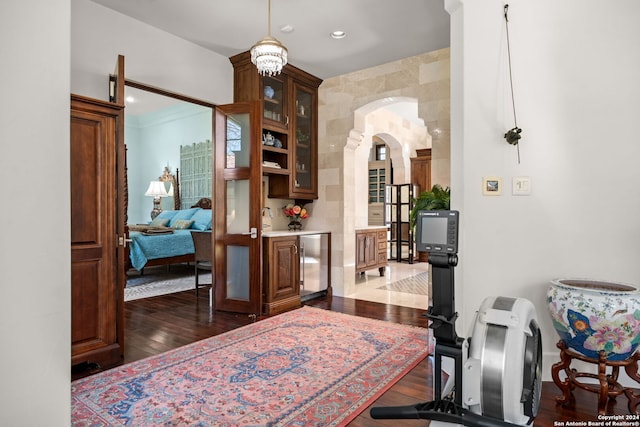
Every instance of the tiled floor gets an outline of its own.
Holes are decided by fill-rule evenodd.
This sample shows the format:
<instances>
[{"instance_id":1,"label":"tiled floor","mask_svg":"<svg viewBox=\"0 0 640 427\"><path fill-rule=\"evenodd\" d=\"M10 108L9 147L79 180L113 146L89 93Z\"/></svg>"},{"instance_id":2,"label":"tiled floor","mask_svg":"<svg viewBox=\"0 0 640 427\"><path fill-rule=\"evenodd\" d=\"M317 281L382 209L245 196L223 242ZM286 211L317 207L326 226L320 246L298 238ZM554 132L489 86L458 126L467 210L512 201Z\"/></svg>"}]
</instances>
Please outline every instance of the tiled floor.
<instances>
[{"instance_id":1,"label":"tiled floor","mask_svg":"<svg viewBox=\"0 0 640 427\"><path fill-rule=\"evenodd\" d=\"M380 276L378 269L368 271L363 275L357 275L356 282L356 293L346 296L351 298L397 305L422 309L426 310L429 305L429 296L403 292L397 292L378 288L406 278L427 272L429 264L425 262L421 262L412 264L404 263L389 262L389 266L386 268L384 276Z\"/></svg>"}]
</instances>

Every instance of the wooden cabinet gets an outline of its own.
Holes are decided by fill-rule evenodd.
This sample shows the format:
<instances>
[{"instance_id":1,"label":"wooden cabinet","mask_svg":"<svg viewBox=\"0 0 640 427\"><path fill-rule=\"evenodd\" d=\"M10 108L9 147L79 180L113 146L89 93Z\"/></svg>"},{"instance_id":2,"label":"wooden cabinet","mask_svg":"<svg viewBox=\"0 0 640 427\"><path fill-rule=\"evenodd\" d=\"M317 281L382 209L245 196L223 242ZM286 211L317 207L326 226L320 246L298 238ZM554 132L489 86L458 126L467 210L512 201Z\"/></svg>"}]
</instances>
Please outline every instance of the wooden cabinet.
<instances>
[{"instance_id":1,"label":"wooden cabinet","mask_svg":"<svg viewBox=\"0 0 640 427\"><path fill-rule=\"evenodd\" d=\"M263 174L269 177L269 197L278 198L310 200L317 199L317 91L322 80L289 64L284 67L282 73L276 76L260 76L251 61L249 52L245 52L229 58L234 68L234 102L251 101L260 101L262 106L262 135Z\"/></svg>"},{"instance_id":2,"label":"wooden cabinet","mask_svg":"<svg viewBox=\"0 0 640 427\"><path fill-rule=\"evenodd\" d=\"M298 236L264 237L263 266L263 313L270 315L301 306L300 289L300 269L299 240Z\"/></svg>"},{"instance_id":3,"label":"wooden cabinet","mask_svg":"<svg viewBox=\"0 0 640 427\"><path fill-rule=\"evenodd\" d=\"M417 151L417 156L410 159L411 165L411 183L415 184L418 188L415 192L416 198L421 192L428 191L432 188L431 181L431 149L421 149ZM417 260L421 262L428 262L428 254L425 252L418 252Z\"/></svg>"},{"instance_id":4,"label":"wooden cabinet","mask_svg":"<svg viewBox=\"0 0 640 427\"><path fill-rule=\"evenodd\" d=\"M368 209L368 226L383 226L385 221L383 208L385 197L385 185L387 181L386 170L387 172L386 161L369 161L368 176L368 196L369 200Z\"/></svg>"},{"instance_id":5,"label":"wooden cabinet","mask_svg":"<svg viewBox=\"0 0 640 427\"><path fill-rule=\"evenodd\" d=\"M417 194L431 189L431 149L422 149L417 151L417 156L410 159L411 167L411 183L419 186Z\"/></svg>"},{"instance_id":6,"label":"wooden cabinet","mask_svg":"<svg viewBox=\"0 0 640 427\"><path fill-rule=\"evenodd\" d=\"M363 273L368 270L378 268L381 276L384 275L385 269L388 264L387 257L387 227L380 227L378 228L371 228L356 230L356 273Z\"/></svg>"},{"instance_id":7,"label":"wooden cabinet","mask_svg":"<svg viewBox=\"0 0 640 427\"><path fill-rule=\"evenodd\" d=\"M376 161L372 162L369 162L368 181L369 200L369 204L382 204L385 199L385 186L387 182L386 177L386 162L382 161Z\"/></svg>"},{"instance_id":8,"label":"wooden cabinet","mask_svg":"<svg viewBox=\"0 0 640 427\"><path fill-rule=\"evenodd\" d=\"M116 272L117 258L116 236L117 206L116 170L117 131L121 108L113 104L72 95L71 102L70 148L71 178L71 308L72 366L83 362L96 363L105 368L121 363L124 350L122 331L122 313L123 299Z\"/></svg>"}]
</instances>

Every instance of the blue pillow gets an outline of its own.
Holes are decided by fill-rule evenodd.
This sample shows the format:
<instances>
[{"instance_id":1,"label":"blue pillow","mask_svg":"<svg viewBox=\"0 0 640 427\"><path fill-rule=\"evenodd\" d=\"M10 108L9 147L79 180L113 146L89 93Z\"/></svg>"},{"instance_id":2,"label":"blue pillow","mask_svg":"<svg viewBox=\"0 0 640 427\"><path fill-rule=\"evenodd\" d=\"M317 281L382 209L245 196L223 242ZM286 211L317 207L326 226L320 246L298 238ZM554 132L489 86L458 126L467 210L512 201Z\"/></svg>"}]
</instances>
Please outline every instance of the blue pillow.
<instances>
[{"instance_id":1,"label":"blue pillow","mask_svg":"<svg viewBox=\"0 0 640 427\"><path fill-rule=\"evenodd\" d=\"M155 218L158 219L166 219L170 220L179 212L176 210L164 210Z\"/></svg>"},{"instance_id":2,"label":"blue pillow","mask_svg":"<svg viewBox=\"0 0 640 427\"><path fill-rule=\"evenodd\" d=\"M195 213L202 208L191 208L189 209L184 209L176 211L176 213L171 219L171 220L168 226L173 228L177 220L190 220Z\"/></svg>"},{"instance_id":3,"label":"blue pillow","mask_svg":"<svg viewBox=\"0 0 640 427\"><path fill-rule=\"evenodd\" d=\"M194 221L190 228L201 231L205 231L211 229L212 223L212 209L202 209L196 213L190 218Z\"/></svg>"}]
</instances>

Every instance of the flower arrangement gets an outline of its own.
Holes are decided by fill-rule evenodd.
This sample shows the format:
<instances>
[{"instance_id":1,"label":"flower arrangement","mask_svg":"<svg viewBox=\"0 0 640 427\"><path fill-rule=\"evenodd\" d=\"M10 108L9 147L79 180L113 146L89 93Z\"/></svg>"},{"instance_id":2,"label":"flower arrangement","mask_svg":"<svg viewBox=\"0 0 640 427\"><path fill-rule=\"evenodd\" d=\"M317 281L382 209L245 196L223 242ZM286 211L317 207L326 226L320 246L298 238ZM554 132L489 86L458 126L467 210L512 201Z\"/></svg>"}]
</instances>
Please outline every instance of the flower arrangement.
<instances>
[{"instance_id":1,"label":"flower arrangement","mask_svg":"<svg viewBox=\"0 0 640 427\"><path fill-rule=\"evenodd\" d=\"M289 230L301 230L302 226L300 220L305 219L309 217L308 211L303 207L299 205L289 204L283 207L283 214L291 220L288 226Z\"/></svg>"},{"instance_id":2,"label":"flower arrangement","mask_svg":"<svg viewBox=\"0 0 640 427\"><path fill-rule=\"evenodd\" d=\"M309 217L308 211L303 207L299 205L289 204L283 207L283 214L291 220L298 221L301 219L305 219Z\"/></svg>"}]
</instances>

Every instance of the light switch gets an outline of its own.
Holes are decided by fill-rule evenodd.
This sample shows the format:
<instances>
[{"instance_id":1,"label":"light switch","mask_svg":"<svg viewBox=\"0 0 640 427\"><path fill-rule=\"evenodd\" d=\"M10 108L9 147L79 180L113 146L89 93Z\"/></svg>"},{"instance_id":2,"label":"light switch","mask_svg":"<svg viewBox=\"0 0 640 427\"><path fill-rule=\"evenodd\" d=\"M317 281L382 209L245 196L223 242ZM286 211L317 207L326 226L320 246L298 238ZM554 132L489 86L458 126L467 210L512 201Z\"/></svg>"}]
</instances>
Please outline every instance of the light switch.
<instances>
[{"instance_id":1,"label":"light switch","mask_svg":"<svg viewBox=\"0 0 640 427\"><path fill-rule=\"evenodd\" d=\"M513 182L512 195L531 195L531 181L530 177L521 176L519 177L514 177Z\"/></svg>"}]
</instances>

